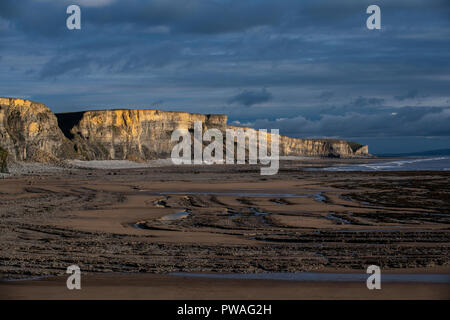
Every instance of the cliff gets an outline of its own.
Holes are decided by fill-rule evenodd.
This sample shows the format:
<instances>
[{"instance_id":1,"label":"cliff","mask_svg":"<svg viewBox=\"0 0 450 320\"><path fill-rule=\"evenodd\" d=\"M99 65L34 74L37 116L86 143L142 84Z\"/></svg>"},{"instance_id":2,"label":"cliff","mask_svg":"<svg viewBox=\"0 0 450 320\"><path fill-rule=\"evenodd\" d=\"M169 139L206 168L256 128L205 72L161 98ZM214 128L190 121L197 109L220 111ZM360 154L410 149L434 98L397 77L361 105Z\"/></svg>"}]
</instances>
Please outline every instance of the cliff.
<instances>
[{"instance_id":1,"label":"cliff","mask_svg":"<svg viewBox=\"0 0 450 320\"><path fill-rule=\"evenodd\" d=\"M193 131L195 121L201 121L205 130L209 128L216 128L225 131L228 116L222 115L208 115L179 112L169 112L146 109L142 110L115 110L89 111L77 113L69 113L57 114L59 124L65 135L74 142L76 151L85 158L89 160L100 159L120 159L139 160L163 158L169 158L173 147L177 143L170 141L172 132L177 129L187 129Z\"/></svg>"},{"instance_id":2,"label":"cliff","mask_svg":"<svg viewBox=\"0 0 450 320\"><path fill-rule=\"evenodd\" d=\"M294 156L329 157L340 157L344 158L359 157L365 157L370 156L367 145L365 146L352 142L347 142L346 140L336 139L310 139L294 138L278 135L279 141L279 156ZM245 127L229 126L227 127L231 129L244 129L244 131L255 131L255 129ZM268 133L267 138L268 144L270 143L272 134Z\"/></svg>"},{"instance_id":3,"label":"cliff","mask_svg":"<svg viewBox=\"0 0 450 320\"><path fill-rule=\"evenodd\" d=\"M73 113L54 114L45 105L27 100L8 98L0 98L0 146L7 151L9 160L29 160L42 162L55 161L62 159L111 160L118 159L141 160L163 158L169 158L175 142L170 141L172 132L176 129L183 128L193 132L194 122L199 121L203 122L203 129L216 128L224 131L228 128L239 128L227 125L227 115L208 115L179 112L169 112L149 109L131 110L124 109L114 110L89 111ZM359 157L369 156L368 147L342 140L318 139L303 139L280 136L280 156ZM242 128L246 130L255 130L248 128ZM270 142L270 133L267 138Z\"/></svg>"},{"instance_id":4,"label":"cliff","mask_svg":"<svg viewBox=\"0 0 450 320\"><path fill-rule=\"evenodd\" d=\"M76 155L73 151L73 145L71 141L66 138L58 127L56 116L45 105L27 100L10 98L0 98L0 146L8 152L8 159L13 161L18 160L31 160L35 161L46 162L75 157Z\"/></svg>"}]
</instances>

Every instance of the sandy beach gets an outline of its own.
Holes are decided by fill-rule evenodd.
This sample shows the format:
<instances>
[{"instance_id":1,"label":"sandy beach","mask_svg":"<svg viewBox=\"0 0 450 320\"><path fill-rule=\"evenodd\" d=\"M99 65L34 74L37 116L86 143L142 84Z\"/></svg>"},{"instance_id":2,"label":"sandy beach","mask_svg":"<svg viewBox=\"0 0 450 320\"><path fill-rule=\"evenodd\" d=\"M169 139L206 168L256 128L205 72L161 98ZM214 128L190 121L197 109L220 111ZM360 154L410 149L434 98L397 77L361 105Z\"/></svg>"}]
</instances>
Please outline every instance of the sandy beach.
<instances>
[{"instance_id":1,"label":"sandy beach","mask_svg":"<svg viewBox=\"0 0 450 320\"><path fill-rule=\"evenodd\" d=\"M383 273L449 274L449 187L450 172L343 172L309 171L304 169L333 164L332 160L283 161L278 176L261 177L257 166L222 166L107 168L66 167L57 171L24 173L0 180L0 227L1 231L0 274L2 279L23 279L45 277L34 281L0 281L0 299L303 299L449 299L450 283L385 283L378 292L368 290L364 282L326 282L218 279L182 277L169 275L174 272L201 273L255 273L342 272L365 273L365 268L372 264L380 266ZM82 269L83 289L78 292L69 291L65 286L66 268L74 263Z\"/></svg>"},{"instance_id":2,"label":"sandy beach","mask_svg":"<svg viewBox=\"0 0 450 320\"><path fill-rule=\"evenodd\" d=\"M397 300L450 299L450 284L430 283L384 283L381 290L368 290L364 283L350 282L298 282L286 281L201 279L155 274L126 275L122 274L107 274L103 275L90 275L83 277L81 290L69 290L65 287L66 277L57 277L33 281L0 282L0 299L76 300L81 299L86 300L117 300L146 300L150 299L165 300L324 300L339 300L343 299L364 300L393 299ZM449 272L448 268L444 272Z\"/></svg>"}]
</instances>

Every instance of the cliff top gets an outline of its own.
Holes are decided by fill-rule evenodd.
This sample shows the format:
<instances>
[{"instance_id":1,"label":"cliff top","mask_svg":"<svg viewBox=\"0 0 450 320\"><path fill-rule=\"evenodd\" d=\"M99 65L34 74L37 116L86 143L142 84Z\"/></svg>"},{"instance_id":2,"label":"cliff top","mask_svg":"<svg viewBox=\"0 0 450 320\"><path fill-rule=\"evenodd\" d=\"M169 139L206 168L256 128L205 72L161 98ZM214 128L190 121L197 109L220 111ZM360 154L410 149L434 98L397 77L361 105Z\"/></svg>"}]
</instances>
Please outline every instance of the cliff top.
<instances>
[{"instance_id":1,"label":"cliff top","mask_svg":"<svg viewBox=\"0 0 450 320\"><path fill-rule=\"evenodd\" d=\"M279 135L282 137L284 137L292 139L299 139L306 140L323 142L334 143L340 143L344 142L347 143L349 142L343 139L329 138L302 138L285 136ZM231 129L238 129L251 130L255 130L257 131L258 129L242 126L230 125L226 126ZM268 133L270 133L270 130L267 130ZM358 145L361 146L363 145Z\"/></svg>"},{"instance_id":2,"label":"cliff top","mask_svg":"<svg viewBox=\"0 0 450 320\"><path fill-rule=\"evenodd\" d=\"M168 111L146 107L130 107L128 108L99 109L87 110L82 111L66 112L56 113L61 115L78 114L82 114L92 112L108 112L108 111L112 112L121 111L121 112L128 111L152 111L158 113L187 114L197 116L209 116L228 117L224 114L208 114L194 113L182 111ZM33 104L44 105L44 104L34 101L27 99L18 98L12 97L0 97L0 105L6 105L23 106L28 107Z\"/></svg>"},{"instance_id":3,"label":"cliff top","mask_svg":"<svg viewBox=\"0 0 450 320\"><path fill-rule=\"evenodd\" d=\"M182 111L168 111L157 109L153 109L145 107L133 107L131 108L125 108L103 109L99 109L89 110L70 112L66 112L56 113L59 115L81 114L87 113L104 112L115 112L120 111L118 112L137 111L150 111L158 113L165 113L182 114L186 114L200 116L212 116L225 117L228 115L222 114L209 114L193 113Z\"/></svg>"},{"instance_id":4,"label":"cliff top","mask_svg":"<svg viewBox=\"0 0 450 320\"><path fill-rule=\"evenodd\" d=\"M37 102L27 99L18 98L10 97L0 97L0 105L5 105L24 106L31 106L31 104L35 104L42 105L44 104Z\"/></svg>"}]
</instances>

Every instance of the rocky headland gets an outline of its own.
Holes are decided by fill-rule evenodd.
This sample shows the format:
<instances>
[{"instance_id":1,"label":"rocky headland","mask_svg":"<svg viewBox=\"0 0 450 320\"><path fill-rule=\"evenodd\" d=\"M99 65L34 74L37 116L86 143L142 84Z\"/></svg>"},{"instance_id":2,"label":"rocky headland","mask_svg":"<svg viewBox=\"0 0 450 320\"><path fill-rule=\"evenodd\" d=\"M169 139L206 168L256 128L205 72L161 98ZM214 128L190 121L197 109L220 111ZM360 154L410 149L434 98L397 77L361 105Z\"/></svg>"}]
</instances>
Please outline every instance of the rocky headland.
<instances>
[{"instance_id":1,"label":"rocky headland","mask_svg":"<svg viewBox=\"0 0 450 320\"><path fill-rule=\"evenodd\" d=\"M227 125L228 119L226 115L211 114L207 115L182 112L171 112L149 109L130 109L89 111L55 114L45 105L28 100L13 98L0 98L0 158L0 167L6 171L5 156L7 152L9 161L55 162L68 159L91 160L123 160L144 161L152 159L161 159L170 157L171 151L176 142L170 141L173 130L181 128L193 131L195 121L201 121L204 129L216 128L223 131L228 128L240 128ZM291 156L353 158L370 156L367 146L339 139L303 139L280 136L280 156ZM249 128L243 130L255 130Z\"/></svg>"}]
</instances>

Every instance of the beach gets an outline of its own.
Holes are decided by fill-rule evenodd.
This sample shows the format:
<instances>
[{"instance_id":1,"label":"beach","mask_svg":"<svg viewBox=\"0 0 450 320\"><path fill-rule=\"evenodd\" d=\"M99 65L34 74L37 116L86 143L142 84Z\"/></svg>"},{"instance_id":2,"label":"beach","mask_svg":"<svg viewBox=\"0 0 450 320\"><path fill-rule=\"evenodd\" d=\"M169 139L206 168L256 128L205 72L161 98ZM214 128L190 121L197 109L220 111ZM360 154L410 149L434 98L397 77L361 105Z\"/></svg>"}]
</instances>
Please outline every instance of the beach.
<instances>
[{"instance_id":1,"label":"beach","mask_svg":"<svg viewBox=\"0 0 450 320\"><path fill-rule=\"evenodd\" d=\"M27 300L31 299L50 300L105 300L197 300L341 300L378 300L382 299L421 300L425 299L442 300L448 300L450 284L438 283L384 283L381 290L368 290L364 282L305 282L258 280L232 280L182 277L160 274L104 274L83 276L80 290L69 290L65 287L66 277L57 277L32 281L0 282L0 299L12 299ZM450 272L446 269L440 272Z\"/></svg>"},{"instance_id":2,"label":"beach","mask_svg":"<svg viewBox=\"0 0 450 320\"><path fill-rule=\"evenodd\" d=\"M450 299L449 268L450 229L449 172L443 171L343 171L309 170L328 166L368 163L370 159L282 160L279 173L274 176L261 176L258 165L232 165L168 166L164 164L130 168L112 167L66 166L58 170L22 172L0 180L1 203L0 298L6 299L268 299ZM398 274L443 275L444 281L382 282L382 290L368 290L364 281L296 281L265 279L222 279L207 277L193 277L188 274L350 273L363 275L368 265L379 265L383 274ZM74 292L65 288L66 268L73 264L78 265L82 273L82 290Z\"/></svg>"}]
</instances>

